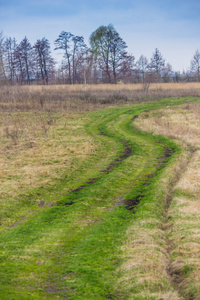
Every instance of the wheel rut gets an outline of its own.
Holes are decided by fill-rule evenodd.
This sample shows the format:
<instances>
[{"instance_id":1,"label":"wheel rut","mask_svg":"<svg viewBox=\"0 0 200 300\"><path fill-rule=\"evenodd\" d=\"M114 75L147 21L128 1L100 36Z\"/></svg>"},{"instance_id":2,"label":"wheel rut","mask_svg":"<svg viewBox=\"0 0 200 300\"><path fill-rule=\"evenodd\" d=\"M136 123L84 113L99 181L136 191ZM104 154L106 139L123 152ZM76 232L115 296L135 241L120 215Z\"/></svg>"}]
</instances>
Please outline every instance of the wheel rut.
<instances>
[{"instance_id":1,"label":"wheel rut","mask_svg":"<svg viewBox=\"0 0 200 300\"><path fill-rule=\"evenodd\" d=\"M176 290L181 299L191 300L195 299L191 294L190 297L184 297L181 288L181 284L184 279L184 275L180 266L178 267L170 262L172 255L173 250L175 246L171 240L167 237L168 235L167 230L174 225L168 223L168 214L171 204L172 200L173 188L180 178L181 175L184 171L187 165L184 165L175 179L172 179L173 184L171 185L166 198L166 202L164 210L164 220L161 229L165 233L165 237L167 242L167 247L166 251L168 256L169 261L166 270L170 283L174 290ZM134 188L134 192L133 196L125 198L121 204L125 204L126 209L134 213L138 205L143 199L146 195L146 193L153 180L158 174L165 166L172 156L176 151L176 149L172 147L167 146L161 141L155 139L154 142L159 144L163 149L163 154L157 158L156 166L153 172L150 172L138 180L139 182ZM91 186L114 170L117 166L119 164L132 155L134 155L134 147L129 140L119 139L116 141L123 146L123 152L116 158L104 169L100 171L98 176L89 179L84 183L77 188L71 190L69 195L73 195L80 192L86 188ZM113 136L104 131L99 128L99 134L107 137L108 138L113 138ZM76 201L60 202L59 205L72 205ZM134 121L139 115L133 115L130 121ZM142 132L138 129L135 129L135 131L138 135ZM134 128L130 126L131 130L134 130ZM193 150L189 149L190 153Z\"/></svg>"},{"instance_id":2,"label":"wheel rut","mask_svg":"<svg viewBox=\"0 0 200 300\"><path fill-rule=\"evenodd\" d=\"M139 187L135 189L135 194L137 195L132 198L129 198L125 199L125 204L127 209L133 211L140 202L145 196L147 187L151 184L152 180L165 165L165 164L173 154L175 151L174 149L163 145L164 153L162 156L158 157L157 161L156 170L153 172L146 175L145 174L145 178L140 182Z\"/></svg>"},{"instance_id":3,"label":"wheel rut","mask_svg":"<svg viewBox=\"0 0 200 300\"><path fill-rule=\"evenodd\" d=\"M91 185L95 183L99 180L105 175L110 173L116 166L117 164L121 162L127 158L132 155L133 151L128 141L121 141L121 143L124 147L124 150L122 154L112 162L108 165L108 167L100 171L100 175L96 177L91 178L79 187L71 190L71 193L79 192L89 185Z\"/></svg>"},{"instance_id":4,"label":"wheel rut","mask_svg":"<svg viewBox=\"0 0 200 300\"><path fill-rule=\"evenodd\" d=\"M157 175L160 170L165 167L165 163L168 161L175 151L175 149L168 147L161 142L155 141L163 147L164 153L160 156L159 156L157 160L156 169L152 172L144 176L144 178L139 180L140 181L139 186L134 188L135 190L135 196L126 199L121 203L125 204L126 208L131 211L134 212L135 209L140 202L145 196L147 189L151 183L153 178ZM126 140L118 139L117 142L121 144L124 149L122 153L116 158L104 169L100 171L98 176L89 179L84 183L75 189L71 189L69 194L66 196L74 195L91 186L110 173L119 164L129 157L134 154L133 145L131 145L130 141ZM72 205L77 201L69 201L69 199L66 201L62 201L57 203L57 205L64 205L68 206ZM101 124L98 129L100 135L104 136L108 138L112 138L114 137L101 129L100 128ZM137 128L137 129L130 126L131 130L133 130L139 134L142 132ZM132 116L131 121L133 121L140 116L138 114ZM130 111L126 111L128 112L130 113Z\"/></svg>"},{"instance_id":5,"label":"wheel rut","mask_svg":"<svg viewBox=\"0 0 200 300\"><path fill-rule=\"evenodd\" d=\"M168 264L166 270L167 273L170 281L171 281L171 284L178 293L178 294L182 300L192 300L196 299L194 294L189 294L184 292L184 290L183 286L185 286L185 281L184 264L180 261L172 261L172 256L173 252L176 247L176 245L175 241L171 238L170 233L173 229L173 224L169 219L169 211L172 203L173 197L173 192L176 185L184 173L192 158L191 155L190 155L187 161L182 164L181 165L179 169L176 173L174 178L172 178L172 183L168 191L168 194L165 201L164 216L163 225L162 223L161 230L165 233L166 245L166 250L168 257ZM195 150L190 146L186 145L188 152L194 154Z\"/></svg>"},{"instance_id":6,"label":"wheel rut","mask_svg":"<svg viewBox=\"0 0 200 300\"><path fill-rule=\"evenodd\" d=\"M172 143L165 144L164 140L151 137L148 142L144 134L131 125L143 109L123 110L119 112L113 111L114 115L108 118L108 113L100 125L95 123L95 137L105 141L110 139L110 146L116 142L121 151L116 158L116 154L107 166L99 170L94 177L89 174L82 184L77 185L66 194L65 186L62 191L63 199L55 204L61 207L52 207L45 209L26 224L18 228L10 229L8 235L3 236L2 240L3 250L6 255L2 257L11 265L12 269L9 275L9 283L20 278L19 285L24 281L28 290L32 291L28 281L23 279L24 273L29 281L29 270L36 276L38 282L44 278L41 270L45 273L46 289L42 290L45 285L43 281L42 286L36 285L45 298L45 293L53 293L62 297L77 299L80 295L80 281L83 288L91 287L91 298L95 298L100 290L105 299L123 299L120 295L121 281L119 290L116 291L114 285L118 278L114 273L123 259L116 254L116 249L113 245L119 246L124 237L117 233L121 232L123 236L133 219L135 223L138 205L145 203L149 191L154 194L153 185L160 174L177 150ZM197 299L192 295L184 297L181 287L184 280L181 265L179 269L171 262L175 242L170 239L168 229L173 226L168 218L172 200L173 189L187 165L185 165L176 177L171 179L171 185L165 200L166 204L163 211L164 217L163 223L161 228L156 225L163 234L167 242L167 246L159 244L161 251L168 254L168 264L166 268L167 273L166 278L171 286L180 295L180 299ZM108 190L110 182L116 181L116 175L125 174L127 181L124 189L117 189L117 193L111 185L111 194L104 203L104 194L105 186ZM106 210L114 200L119 190L124 196L120 204L124 207L114 210ZM97 183L102 188L95 199L92 187ZM83 207L73 205L87 198ZM128 118L122 116L122 121L118 122L119 114L128 114ZM34 264L38 256L38 261L33 267L32 248L34 251ZM138 240L136 246L140 243L144 247L142 238ZM144 150L142 154L136 151L140 148ZM144 288L148 289L148 277ZM104 246L106 240L105 251L99 252ZM140 169L136 174L135 170L140 165ZM83 285L81 279L88 280ZM131 287L131 293L136 292L133 287ZM131 169L130 173L127 172L127 166ZM72 207L72 212L68 211L68 207ZM105 264L106 254L109 260ZM62 271L58 274L58 265ZM117 227L112 232L112 225ZM17 275L11 273L16 269ZM121 184L120 188L124 185L125 179ZM101 185L101 179L106 185ZM97 286L97 292L92 293ZM140 161L147 153L147 157ZM98 223L102 216L103 221ZM139 141L136 148L137 137ZM41 271L43 278L39 277ZM139 278L142 273L137 273ZM151 150L148 156L149 146ZM76 210L80 209L76 216ZM106 219L103 218L106 211ZM152 232L151 226L148 232ZM48 247L52 244L52 250ZM44 264L47 257L47 265ZM40 242L46 240L45 244ZM13 259L18 258L19 262ZM164 197L160 197L162 202ZM140 221L137 226L141 226ZM16 256L20 253L21 257ZM90 130L94 129L92 125ZM115 225L115 220L115 216L117 221ZM144 261L142 256L142 265ZM20 245L21 241L25 242ZM110 242L110 250L108 246Z\"/></svg>"},{"instance_id":7,"label":"wheel rut","mask_svg":"<svg viewBox=\"0 0 200 300\"><path fill-rule=\"evenodd\" d=\"M122 145L124 149L122 153L116 158L104 169L100 171L98 176L91 178L90 178L84 183L77 188L75 189L71 189L69 194L66 195L68 196L73 195L73 194L81 192L84 189L94 184L107 175L119 164L129 157L133 154L133 149L129 141L119 139L116 141ZM70 201L64 202L66 201L62 201L57 203L58 207L60 205L65 205L69 206L74 204L76 202L74 201ZM105 136L109 138L112 138L112 135L109 135L104 132L100 129L99 130L99 134Z\"/></svg>"}]
</instances>

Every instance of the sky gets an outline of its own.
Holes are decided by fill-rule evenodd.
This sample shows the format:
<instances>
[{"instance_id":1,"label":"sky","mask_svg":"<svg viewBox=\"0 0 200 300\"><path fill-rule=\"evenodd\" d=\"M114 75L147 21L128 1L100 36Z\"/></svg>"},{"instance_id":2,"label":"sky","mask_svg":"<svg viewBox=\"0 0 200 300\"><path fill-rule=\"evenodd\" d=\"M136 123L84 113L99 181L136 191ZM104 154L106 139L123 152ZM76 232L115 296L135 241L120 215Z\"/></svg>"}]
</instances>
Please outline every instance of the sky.
<instances>
[{"instance_id":1,"label":"sky","mask_svg":"<svg viewBox=\"0 0 200 300\"><path fill-rule=\"evenodd\" d=\"M62 54L53 50L54 48L54 42L62 31L72 32L75 35L83 36L87 45L89 46L89 38L92 32L102 25L112 24L126 43L128 47L127 49L130 54L134 55L137 61L142 54L150 59L156 47L158 48L166 62L171 64L175 72L189 69L191 60L196 50L200 48L200 0L29 0L0 0L0 31L3 31L4 37L15 37L19 43L26 35L32 45L39 39L45 37L50 41L52 49L52 54L57 61L62 60Z\"/></svg>"}]
</instances>

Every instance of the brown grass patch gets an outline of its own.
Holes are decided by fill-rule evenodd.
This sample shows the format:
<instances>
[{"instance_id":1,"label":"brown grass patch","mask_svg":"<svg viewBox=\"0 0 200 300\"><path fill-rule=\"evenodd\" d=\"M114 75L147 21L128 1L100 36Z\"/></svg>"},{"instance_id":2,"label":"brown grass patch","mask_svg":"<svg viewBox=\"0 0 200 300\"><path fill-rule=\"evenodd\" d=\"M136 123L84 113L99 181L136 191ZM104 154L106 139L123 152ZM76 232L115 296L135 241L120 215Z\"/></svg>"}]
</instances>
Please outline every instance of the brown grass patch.
<instances>
[{"instance_id":1,"label":"brown grass patch","mask_svg":"<svg viewBox=\"0 0 200 300\"><path fill-rule=\"evenodd\" d=\"M40 188L49 186L59 179L70 175L85 159L95 154L96 146L91 137L88 136L84 128L85 117L83 115L69 114L65 112L58 113L39 111L33 112L18 112L2 113L0 120L0 192L1 200L0 207L2 212L10 211L10 208L13 208L13 203L20 202L20 195L24 195L36 188ZM66 191L70 189L67 178L66 180ZM8 217L5 220L7 224L12 224ZM38 206L41 207L39 204L41 199L38 198ZM49 203L53 201L50 196Z\"/></svg>"},{"instance_id":2,"label":"brown grass patch","mask_svg":"<svg viewBox=\"0 0 200 300\"><path fill-rule=\"evenodd\" d=\"M200 299L200 284L198 279L200 275L200 195L200 151L193 152L193 149L200 149L200 142L199 138L200 134L200 102L196 103L192 103L176 107L171 107L152 113L148 113L148 117L144 114L134 122L144 130L167 136L175 139L185 147L186 143L190 147L188 153L191 159L180 179L174 187L174 194L168 214L173 225L170 229L166 231L170 238L172 244L170 252L171 258L171 263L170 272L174 282L178 285L179 289L182 294L184 299Z\"/></svg>"},{"instance_id":3,"label":"brown grass patch","mask_svg":"<svg viewBox=\"0 0 200 300\"><path fill-rule=\"evenodd\" d=\"M152 132L156 134L160 134L168 137L177 139L198 148L200 145L199 135L200 121L199 113L200 109L200 103L199 102L195 103L192 103L185 105L180 106L175 108L169 107L164 110L159 110L154 113L146 113L142 114L140 118L139 117L134 123L139 126L144 130Z\"/></svg>"},{"instance_id":4,"label":"brown grass patch","mask_svg":"<svg viewBox=\"0 0 200 300\"><path fill-rule=\"evenodd\" d=\"M138 103L146 101L154 101L168 97L177 97L200 96L200 87L199 83L170 83L160 84L151 84L149 90L145 92L142 84L121 84L113 85L109 84L99 85L87 85L86 91L84 85L63 85L39 86L0 86L0 107L1 111L27 111L34 110L78 112L89 111L109 106L130 104L134 103Z\"/></svg>"}]
</instances>

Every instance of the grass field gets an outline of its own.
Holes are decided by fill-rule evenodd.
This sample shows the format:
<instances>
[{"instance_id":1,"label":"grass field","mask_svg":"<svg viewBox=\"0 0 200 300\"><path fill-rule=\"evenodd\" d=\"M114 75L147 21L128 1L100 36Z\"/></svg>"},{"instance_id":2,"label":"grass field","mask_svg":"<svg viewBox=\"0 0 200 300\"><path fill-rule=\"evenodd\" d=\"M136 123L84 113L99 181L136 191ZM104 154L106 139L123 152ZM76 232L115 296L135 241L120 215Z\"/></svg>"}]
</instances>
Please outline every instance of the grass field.
<instances>
[{"instance_id":1,"label":"grass field","mask_svg":"<svg viewBox=\"0 0 200 300\"><path fill-rule=\"evenodd\" d=\"M199 272L199 185L199 118L198 85L181 88L157 87L147 93L138 89L137 94L132 86L88 86L86 93L83 87L3 87L0 92L1 117L0 122L0 196L0 299L169 299L200 299ZM178 97L161 99L161 95L168 93ZM189 97L192 88L194 97Z\"/></svg>"},{"instance_id":2,"label":"grass field","mask_svg":"<svg viewBox=\"0 0 200 300\"><path fill-rule=\"evenodd\" d=\"M39 86L8 86L0 87L0 107L1 111L29 111L36 110L52 112L64 111L67 112L85 112L105 108L109 106L114 106L136 104L150 101L154 102L167 97L187 97L191 96L196 97L200 97L200 83L152 83L147 89L145 84L119 84L115 85L111 84L97 85L87 85L86 87L83 85L61 85Z\"/></svg>"}]
</instances>

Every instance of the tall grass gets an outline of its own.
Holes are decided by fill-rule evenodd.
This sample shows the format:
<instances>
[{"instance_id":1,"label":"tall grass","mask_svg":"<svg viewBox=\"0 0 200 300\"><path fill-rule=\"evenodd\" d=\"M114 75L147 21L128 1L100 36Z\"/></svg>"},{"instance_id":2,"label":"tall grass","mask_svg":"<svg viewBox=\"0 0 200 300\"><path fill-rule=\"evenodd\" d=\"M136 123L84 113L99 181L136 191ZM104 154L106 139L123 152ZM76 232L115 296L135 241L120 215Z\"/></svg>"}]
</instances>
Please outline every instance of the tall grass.
<instances>
[{"instance_id":1,"label":"tall grass","mask_svg":"<svg viewBox=\"0 0 200 300\"><path fill-rule=\"evenodd\" d=\"M142 84L123 84L113 85L109 84L105 85L87 85L86 90L84 85L68 85L34 86L8 86L0 87L0 111L27 111L34 110L79 112L84 111L88 111L109 106L123 105L158 100L167 97L177 97L200 96L200 83L168 83L162 84L151 84L148 90L145 90Z\"/></svg>"}]
</instances>

